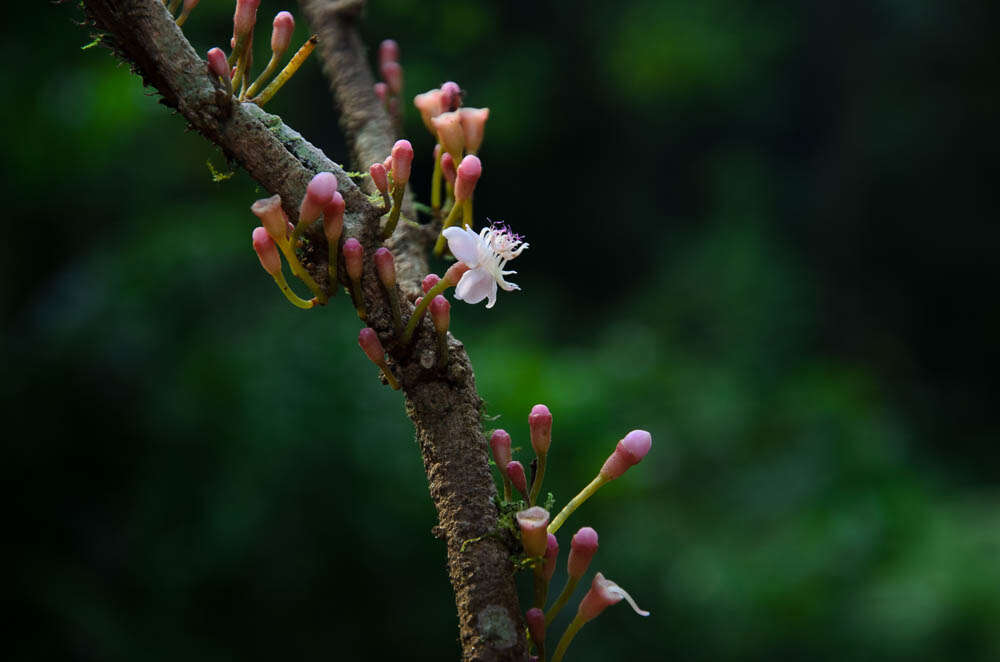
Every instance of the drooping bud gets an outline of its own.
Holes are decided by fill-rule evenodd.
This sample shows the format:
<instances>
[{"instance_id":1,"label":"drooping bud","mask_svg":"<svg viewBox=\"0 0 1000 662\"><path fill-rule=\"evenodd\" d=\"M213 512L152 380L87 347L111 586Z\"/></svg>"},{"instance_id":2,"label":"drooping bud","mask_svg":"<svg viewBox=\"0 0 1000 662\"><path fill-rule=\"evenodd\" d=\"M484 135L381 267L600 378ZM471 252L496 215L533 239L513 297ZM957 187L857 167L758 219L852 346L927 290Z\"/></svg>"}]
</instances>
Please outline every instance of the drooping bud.
<instances>
[{"instance_id":1,"label":"drooping bud","mask_svg":"<svg viewBox=\"0 0 1000 662\"><path fill-rule=\"evenodd\" d=\"M257 10L260 4L260 0L237 0L233 19L234 23L234 36L237 38L244 36L248 36L255 24Z\"/></svg>"},{"instance_id":2,"label":"drooping bud","mask_svg":"<svg viewBox=\"0 0 1000 662\"><path fill-rule=\"evenodd\" d=\"M214 47L207 52L207 58L209 69L214 75L219 77L226 83L226 87L231 89L231 69L228 63L225 53L219 47Z\"/></svg>"},{"instance_id":3,"label":"drooping bud","mask_svg":"<svg viewBox=\"0 0 1000 662\"><path fill-rule=\"evenodd\" d=\"M338 185L336 176L329 172L320 172L314 176L308 185L299 209L299 223L310 223L319 218L325 208L332 200Z\"/></svg>"},{"instance_id":4,"label":"drooping bud","mask_svg":"<svg viewBox=\"0 0 1000 662\"><path fill-rule=\"evenodd\" d=\"M605 579L602 573L598 572L594 577L591 588L581 601L578 611L577 618L584 622L590 621L601 613L604 609L625 599L637 614L648 617L650 612L640 609L628 593L613 581Z\"/></svg>"},{"instance_id":5,"label":"drooping bud","mask_svg":"<svg viewBox=\"0 0 1000 662\"><path fill-rule=\"evenodd\" d=\"M544 613L541 608L535 607L526 612L525 619L530 636L536 647L540 649L544 647L546 625Z\"/></svg>"},{"instance_id":6,"label":"drooping bud","mask_svg":"<svg viewBox=\"0 0 1000 662\"><path fill-rule=\"evenodd\" d=\"M264 227L256 227L252 233L252 245L259 258L261 265L267 273L273 276L280 274L281 270L281 263L278 249L273 240Z\"/></svg>"},{"instance_id":7,"label":"drooping bud","mask_svg":"<svg viewBox=\"0 0 1000 662\"><path fill-rule=\"evenodd\" d=\"M558 558L559 545L555 534L547 533L547 544L544 556L543 575L546 582L550 582L555 570Z\"/></svg>"},{"instance_id":8,"label":"drooping bud","mask_svg":"<svg viewBox=\"0 0 1000 662\"><path fill-rule=\"evenodd\" d=\"M435 117L431 121L434 127L436 135L444 150L449 153L457 163L462 159L465 143L460 116L457 111L443 113Z\"/></svg>"},{"instance_id":9,"label":"drooping bud","mask_svg":"<svg viewBox=\"0 0 1000 662\"><path fill-rule=\"evenodd\" d=\"M251 211L257 216L268 233L276 242L285 240L288 232L288 220L282 208L280 195L275 195L268 198L255 201L251 207Z\"/></svg>"},{"instance_id":10,"label":"drooping bud","mask_svg":"<svg viewBox=\"0 0 1000 662\"><path fill-rule=\"evenodd\" d=\"M388 180L386 170L382 163L375 163L370 166L369 173L376 188L384 195L388 195Z\"/></svg>"},{"instance_id":11,"label":"drooping bud","mask_svg":"<svg viewBox=\"0 0 1000 662\"><path fill-rule=\"evenodd\" d=\"M492 434L490 438L490 443L493 459L500 471L506 474L506 467L510 463L512 458L511 447L512 442L509 434L504 429L497 429Z\"/></svg>"},{"instance_id":12,"label":"drooping bud","mask_svg":"<svg viewBox=\"0 0 1000 662\"><path fill-rule=\"evenodd\" d=\"M442 96L441 100L442 102L443 112L448 112L457 110L462 102L462 92L458 84L452 81L443 83L440 89Z\"/></svg>"},{"instance_id":13,"label":"drooping bud","mask_svg":"<svg viewBox=\"0 0 1000 662\"><path fill-rule=\"evenodd\" d=\"M352 281L360 282L363 266L363 248L360 243L356 238L352 237L345 241L342 250L348 275Z\"/></svg>"},{"instance_id":14,"label":"drooping bud","mask_svg":"<svg viewBox=\"0 0 1000 662\"><path fill-rule=\"evenodd\" d=\"M402 93L403 87L403 70L399 62L387 62L381 65L380 70L383 79L387 84L392 95L398 96Z\"/></svg>"},{"instance_id":15,"label":"drooping bud","mask_svg":"<svg viewBox=\"0 0 1000 662\"><path fill-rule=\"evenodd\" d=\"M516 513L516 519L520 529L522 543L526 555L530 557L544 557L547 545L547 528L549 521L549 513L538 505Z\"/></svg>"},{"instance_id":16,"label":"drooping bud","mask_svg":"<svg viewBox=\"0 0 1000 662\"><path fill-rule=\"evenodd\" d=\"M380 247L374 254L373 258L379 280L387 288L393 288L396 284L396 274L394 264L394 258L390 250L385 247Z\"/></svg>"},{"instance_id":17,"label":"drooping bud","mask_svg":"<svg viewBox=\"0 0 1000 662\"><path fill-rule=\"evenodd\" d=\"M474 154L479 150L484 138L485 127L489 114L489 108L475 109L477 108L460 108L459 112L464 135L465 144L467 151Z\"/></svg>"},{"instance_id":18,"label":"drooping bud","mask_svg":"<svg viewBox=\"0 0 1000 662\"><path fill-rule=\"evenodd\" d=\"M650 450L652 440L649 432L642 430L632 430L623 439L619 441L614 451L608 458L600 470L600 475L606 479L611 480L621 476L628 468L640 462Z\"/></svg>"},{"instance_id":19,"label":"drooping bud","mask_svg":"<svg viewBox=\"0 0 1000 662\"><path fill-rule=\"evenodd\" d=\"M455 163L450 153L445 152L441 157L441 164L442 172L447 182L453 186L455 185L457 175Z\"/></svg>"},{"instance_id":20,"label":"drooping bud","mask_svg":"<svg viewBox=\"0 0 1000 662\"><path fill-rule=\"evenodd\" d=\"M295 23L293 15L287 11L281 11L274 17L271 39L271 48L275 57L280 59L288 48L294 31Z\"/></svg>"},{"instance_id":21,"label":"drooping bud","mask_svg":"<svg viewBox=\"0 0 1000 662\"><path fill-rule=\"evenodd\" d=\"M457 202L463 202L471 198L476 185L482 173L482 167L480 159L477 156L469 154L463 159L457 169L457 178L454 187L454 194Z\"/></svg>"},{"instance_id":22,"label":"drooping bud","mask_svg":"<svg viewBox=\"0 0 1000 662\"><path fill-rule=\"evenodd\" d=\"M336 191L333 195L331 200L323 210L323 217L324 233L328 241L333 244L339 241L343 228L343 222L345 207L345 202L340 192Z\"/></svg>"},{"instance_id":23,"label":"drooping bud","mask_svg":"<svg viewBox=\"0 0 1000 662\"><path fill-rule=\"evenodd\" d=\"M528 493L526 475L522 464L516 460L512 460L507 465L506 469L507 475L514 487L527 499Z\"/></svg>"},{"instance_id":24,"label":"drooping bud","mask_svg":"<svg viewBox=\"0 0 1000 662\"><path fill-rule=\"evenodd\" d=\"M571 540L571 548L567 563L568 575L578 581L586 572L592 559L598 548L598 534L592 527L581 527Z\"/></svg>"},{"instance_id":25,"label":"drooping bud","mask_svg":"<svg viewBox=\"0 0 1000 662\"><path fill-rule=\"evenodd\" d=\"M462 262L456 262L450 266L446 272L443 280L447 281L449 287L455 287L458 283L463 275L469 270L469 266Z\"/></svg>"},{"instance_id":26,"label":"drooping bud","mask_svg":"<svg viewBox=\"0 0 1000 662\"><path fill-rule=\"evenodd\" d=\"M411 143L407 140L399 140L394 145L391 152L392 158L392 173L395 187L400 187L405 186L409 179L414 153Z\"/></svg>"},{"instance_id":27,"label":"drooping bud","mask_svg":"<svg viewBox=\"0 0 1000 662\"><path fill-rule=\"evenodd\" d=\"M435 274L431 273L426 276L422 281L421 286L422 290L425 294L431 290L440 280L440 277Z\"/></svg>"},{"instance_id":28,"label":"drooping bud","mask_svg":"<svg viewBox=\"0 0 1000 662\"><path fill-rule=\"evenodd\" d=\"M543 404L538 404L533 407L529 415L529 425L532 446L537 456L547 455L551 443L552 416L547 406Z\"/></svg>"},{"instance_id":29,"label":"drooping bud","mask_svg":"<svg viewBox=\"0 0 1000 662\"><path fill-rule=\"evenodd\" d=\"M448 330L450 322L450 304L446 298L441 295L436 295L429 305L430 314L433 324L438 334L445 334Z\"/></svg>"},{"instance_id":30,"label":"drooping bud","mask_svg":"<svg viewBox=\"0 0 1000 662\"><path fill-rule=\"evenodd\" d=\"M418 110L425 125L431 134L436 136L436 131L433 125L432 120L444 111L442 100L443 95L440 89L436 89L414 96L414 104Z\"/></svg>"},{"instance_id":31,"label":"drooping bud","mask_svg":"<svg viewBox=\"0 0 1000 662\"><path fill-rule=\"evenodd\" d=\"M400 49L398 43L392 39L385 39L380 43L378 51L378 59L380 68L385 64L389 62L398 62L400 57Z\"/></svg>"}]
</instances>

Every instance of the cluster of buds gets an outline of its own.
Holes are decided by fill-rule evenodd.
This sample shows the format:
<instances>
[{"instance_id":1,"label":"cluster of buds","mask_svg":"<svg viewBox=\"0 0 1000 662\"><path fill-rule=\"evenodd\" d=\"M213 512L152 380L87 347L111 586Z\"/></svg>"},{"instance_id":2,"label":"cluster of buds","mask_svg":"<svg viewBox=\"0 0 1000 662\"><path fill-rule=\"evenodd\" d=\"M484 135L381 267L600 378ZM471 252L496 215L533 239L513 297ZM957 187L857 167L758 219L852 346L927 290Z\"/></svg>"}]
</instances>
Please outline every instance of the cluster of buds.
<instances>
[{"instance_id":1,"label":"cluster of buds","mask_svg":"<svg viewBox=\"0 0 1000 662\"><path fill-rule=\"evenodd\" d=\"M460 214L464 225L472 227L472 194L481 172L482 166L476 155L483 141L490 109L462 107L463 93L456 83L448 81L439 88L417 95L414 102L426 127L437 143L434 152L434 166L431 185L431 209L436 218L445 218L442 229L457 223ZM444 247L444 239L439 239L434 252L440 256ZM445 190L447 200L442 205L442 183ZM448 202L453 206L445 214Z\"/></svg>"},{"instance_id":2,"label":"cluster of buds","mask_svg":"<svg viewBox=\"0 0 1000 662\"><path fill-rule=\"evenodd\" d=\"M248 100L261 106L272 98L291 77L314 50L317 40L315 34L306 41L279 72L281 62L291 43L295 22L291 12L281 11L274 17L271 36L271 57L265 68L255 80L249 81L253 55L252 42L260 0L237 0L233 20L233 33L230 43L232 50L228 58L218 46L210 49L207 54L208 67L211 74L219 79L227 90L241 101ZM185 0L184 10L177 20L178 24L182 24L198 1Z\"/></svg>"},{"instance_id":3,"label":"cluster of buds","mask_svg":"<svg viewBox=\"0 0 1000 662\"><path fill-rule=\"evenodd\" d=\"M572 538L567 564L567 579L563 589L546 612L548 589L556 568L559 546L555 534L567 517L602 485L622 475L629 467L639 463L651 448L651 434L642 430L633 430L619 442L598 473L597 477L552 520L546 509L537 504L552 442L552 414L546 405L538 404L533 407L529 416L529 433L535 457L529 490L522 463L512 458L512 441L509 433L501 429L495 430L490 437L490 447L503 483L503 503L512 511L518 507L515 517L526 562L532 566L534 578L534 598L532 607L525 615L530 639L539 660L546 660L546 629L567 603L586 572L598 548L598 534L592 527L581 527ZM650 613L640 609L626 591L597 572L590 589L580 602L575 616L560 639L551 660L557 662L562 659L570 642L585 622L592 620L607 607L624 599L643 617ZM523 499L516 501L512 499L512 487L517 489Z\"/></svg>"},{"instance_id":4,"label":"cluster of buds","mask_svg":"<svg viewBox=\"0 0 1000 662\"><path fill-rule=\"evenodd\" d=\"M374 90L376 95L382 103L390 117L398 127L401 123L401 100L403 92L403 72L400 62L400 49L398 43L390 38L381 42L378 51L378 67L382 80L374 84Z\"/></svg>"}]
</instances>

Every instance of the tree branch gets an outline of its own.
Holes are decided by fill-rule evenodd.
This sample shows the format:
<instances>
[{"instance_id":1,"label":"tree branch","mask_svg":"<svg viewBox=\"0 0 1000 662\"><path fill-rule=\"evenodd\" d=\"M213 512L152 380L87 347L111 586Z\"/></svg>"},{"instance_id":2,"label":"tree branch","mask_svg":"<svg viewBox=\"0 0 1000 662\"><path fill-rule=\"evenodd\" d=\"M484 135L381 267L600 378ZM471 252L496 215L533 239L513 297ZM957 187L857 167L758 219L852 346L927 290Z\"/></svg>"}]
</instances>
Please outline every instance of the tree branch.
<instances>
[{"instance_id":1,"label":"tree branch","mask_svg":"<svg viewBox=\"0 0 1000 662\"><path fill-rule=\"evenodd\" d=\"M487 446L480 422L481 401L476 391L472 367L461 343L451 338L449 363L444 367L435 366L436 340L429 320L424 320L410 348L394 344L391 316L370 260L364 266L363 293L369 313L364 323L378 331L402 383L408 415L413 420L439 522L436 532L446 541L449 573L456 596L463 658L478 661L526 659L523 619L517 597L509 542L492 535L497 525L494 484L489 471ZM161 0L83 0L95 27L108 35L105 41L163 96L162 103L177 109L194 128L220 147L268 191L280 194L290 219L297 218L297 205L314 173L324 170L335 173L347 205L344 234L359 238L369 257L378 245L378 210L340 167L279 120L251 104L236 102L224 91L172 21ZM375 120L349 125L357 158L362 165L373 154L387 155L391 140L388 119L365 109ZM354 27L346 28L344 58L335 69L356 69L352 75L344 74L345 90L367 86L372 102L371 80ZM326 281L325 240L317 233L304 262L319 283L331 289L339 285ZM357 3L305 3L331 5L319 19L332 23L356 19ZM366 97L360 93L346 96L341 106L353 110ZM394 244L397 252L414 250L404 236ZM361 117L361 111L350 110L351 118ZM466 541L482 537L479 541L462 548Z\"/></svg>"}]
</instances>

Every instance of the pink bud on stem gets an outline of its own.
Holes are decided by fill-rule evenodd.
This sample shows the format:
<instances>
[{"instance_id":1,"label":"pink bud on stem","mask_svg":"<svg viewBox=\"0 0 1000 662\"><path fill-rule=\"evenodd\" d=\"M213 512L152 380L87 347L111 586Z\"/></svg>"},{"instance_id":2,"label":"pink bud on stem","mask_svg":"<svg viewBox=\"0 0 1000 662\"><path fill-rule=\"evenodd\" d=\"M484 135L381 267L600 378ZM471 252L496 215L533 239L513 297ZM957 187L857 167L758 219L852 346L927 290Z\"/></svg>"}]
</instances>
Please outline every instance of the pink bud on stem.
<instances>
[{"instance_id":1,"label":"pink bud on stem","mask_svg":"<svg viewBox=\"0 0 1000 662\"><path fill-rule=\"evenodd\" d=\"M447 364L448 356L448 349L447 334L450 321L450 304L446 298L442 295L437 295L432 300L429 307L431 319L438 336L439 356L439 365L443 367Z\"/></svg>"},{"instance_id":2,"label":"pink bud on stem","mask_svg":"<svg viewBox=\"0 0 1000 662\"><path fill-rule=\"evenodd\" d=\"M380 68L390 62L398 62L400 58L400 49L398 43L392 39L385 39L380 43L378 51L378 60Z\"/></svg>"},{"instance_id":3,"label":"pink bud on stem","mask_svg":"<svg viewBox=\"0 0 1000 662\"><path fill-rule=\"evenodd\" d=\"M401 341L404 346L409 343L416 328L434 297L444 292L450 287L455 287L464 274L470 268L462 262L455 262L446 272L444 277L425 292L426 296L418 302L406 326Z\"/></svg>"},{"instance_id":4,"label":"pink bud on stem","mask_svg":"<svg viewBox=\"0 0 1000 662\"><path fill-rule=\"evenodd\" d=\"M581 527L571 540L571 548L567 564L568 577L567 582L557 599L546 615L546 623L550 624L568 601L580 580L586 572L592 559L598 548L598 534L592 527Z\"/></svg>"},{"instance_id":5,"label":"pink bud on stem","mask_svg":"<svg viewBox=\"0 0 1000 662\"><path fill-rule=\"evenodd\" d=\"M570 515L603 485L620 476L631 466L640 462L650 449L652 440L649 432L642 430L632 430L618 444L615 450L605 463L596 477L560 511L550 526L550 531L555 533Z\"/></svg>"},{"instance_id":6,"label":"pink bud on stem","mask_svg":"<svg viewBox=\"0 0 1000 662\"><path fill-rule=\"evenodd\" d=\"M506 469L512 458L511 447L511 437L504 429L497 429L492 434L490 438L490 444L494 461L501 475L504 488L504 501L509 502L511 498L511 486L510 479L507 474Z\"/></svg>"},{"instance_id":7,"label":"pink bud on stem","mask_svg":"<svg viewBox=\"0 0 1000 662\"><path fill-rule=\"evenodd\" d=\"M334 192L330 203L323 209L323 220L324 232L328 245L328 265L329 287L332 294L336 294L338 287L338 257L340 253L339 241L342 234L345 206L345 202L340 192Z\"/></svg>"},{"instance_id":8,"label":"pink bud on stem","mask_svg":"<svg viewBox=\"0 0 1000 662\"><path fill-rule=\"evenodd\" d=\"M262 266L272 277L289 302L299 308L308 309L313 308L314 302L302 299L292 292L283 275L278 249L273 239L264 227L256 227L252 234L252 244Z\"/></svg>"},{"instance_id":9,"label":"pink bud on stem","mask_svg":"<svg viewBox=\"0 0 1000 662\"><path fill-rule=\"evenodd\" d=\"M383 63L380 67L380 72L384 81L387 83L390 92L392 96L401 96L403 89L403 70L399 62L393 61Z\"/></svg>"},{"instance_id":10,"label":"pink bud on stem","mask_svg":"<svg viewBox=\"0 0 1000 662\"><path fill-rule=\"evenodd\" d=\"M445 152L442 156L440 162L443 176L448 183L453 186L455 185L457 175L455 163L450 153Z\"/></svg>"},{"instance_id":11,"label":"pink bud on stem","mask_svg":"<svg viewBox=\"0 0 1000 662\"><path fill-rule=\"evenodd\" d=\"M552 662L560 662L574 636L585 623L597 617L604 609L625 599L637 614L645 617L649 617L649 612L641 609L626 591L612 581L605 579L602 573L598 572L594 577L591 588L581 601L576 615L561 638L552 658Z\"/></svg>"},{"instance_id":12,"label":"pink bud on stem","mask_svg":"<svg viewBox=\"0 0 1000 662\"><path fill-rule=\"evenodd\" d=\"M421 286L422 290L425 294L428 292L441 280L440 277L435 274L431 273L426 276L422 281Z\"/></svg>"},{"instance_id":13,"label":"pink bud on stem","mask_svg":"<svg viewBox=\"0 0 1000 662\"><path fill-rule=\"evenodd\" d=\"M224 53L219 47L214 47L207 52L207 58L210 72L214 75L222 80L231 96L232 90L231 69Z\"/></svg>"},{"instance_id":14,"label":"pink bud on stem","mask_svg":"<svg viewBox=\"0 0 1000 662\"><path fill-rule=\"evenodd\" d=\"M390 250L384 246L377 249L373 257L377 275L388 299L393 320L394 331L397 337L402 333L402 325L400 313L400 306L396 284L396 275L393 256Z\"/></svg>"},{"instance_id":15,"label":"pink bud on stem","mask_svg":"<svg viewBox=\"0 0 1000 662\"><path fill-rule=\"evenodd\" d=\"M539 659L544 658L545 644L545 636L546 624L544 615L541 608L534 607L526 612L525 618L531 640L535 647Z\"/></svg>"},{"instance_id":16,"label":"pink bud on stem","mask_svg":"<svg viewBox=\"0 0 1000 662\"><path fill-rule=\"evenodd\" d=\"M462 103L462 92L458 84L452 81L443 83L440 89L443 111L446 112L456 111Z\"/></svg>"},{"instance_id":17,"label":"pink bud on stem","mask_svg":"<svg viewBox=\"0 0 1000 662\"><path fill-rule=\"evenodd\" d=\"M237 0L233 20L234 25L233 40L233 51L228 62L236 65L236 72L233 77L233 85L235 89L245 82L246 75L249 68L252 51L251 45L253 29L256 21L257 10L260 4L260 0Z\"/></svg>"},{"instance_id":18,"label":"pink bud on stem","mask_svg":"<svg viewBox=\"0 0 1000 662\"><path fill-rule=\"evenodd\" d=\"M454 191L456 203L468 201L472 197L475 187L482 173L482 165L480 159L474 155L467 155L461 162L457 170L457 176L454 187Z\"/></svg>"},{"instance_id":19,"label":"pink bud on stem","mask_svg":"<svg viewBox=\"0 0 1000 662\"><path fill-rule=\"evenodd\" d=\"M293 233L292 244L296 246L301 235L310 224L319 219L325 209L331 202L338 186L336 176L329 172L320 172L314 176L307 186L305 194L300 204L298 222Z\"/></svg>"},{"instance_id":20,"label":"pink bud on stem","mask_svg":"<svg viewBox=\"0 0 1000 662\"><path fill-rule=\"evenodd\" d=\"M327 298L325 293L301 264L290 241L288 236L290 224L282 207L280 196L276 195L269 198L257 200L251 205L251 210L259 219L269 235L285 257L294 275L304 282L313 293L318 303L324 304Z\"/></svg>"},{"instance_id":21,"label":"pink bud on stem","mask_svg":"<svg viewBox=\"0 0 1000 662\"><path fill-rule=\"evenodd\" d=\"M287 11L281 11L275 17L272 24L271 46L272 52L274 58L280 59L289 48L294 31L295 23L293 15Z\"/></svg>"},{"instance_id":22,"label":"pink bud on stem","mask_svg":"<svg viewBox=\"0 0 1000 662\"><path fill-rule=\"evenodd\" d=\"M512 484L522 495L525 501L527 501L528 493L526 475L522 464L518 460L513 460L507 464L506 473Z\"/></svg>"},{"instance_id":23,"label":"pink bud on stem","mask_svg":"<svg viewBox=\"0 0 1000 662\"><path fill-rule=\"evenodd\" d=\"M383 240L389 238L396 228L399 218L406 185L409 178L414 154L412 146L408 140L399 140L394 144L391 154L391 169L393 177L392 200L392 207L381 235Z\"/></svg>"},{"instance_id":24,"label":"pink bud on stem","mask_svg":"<svg viewBox=\"0 0 1000 662\"><path fill-rule=\"evenodd\" d=\"M361 284L363 265L363 248L356 238L351 237L345 241L342 249L345 265L351 284L351 292L353 301L360 319L364 320L366 316L366 309Z\"/></svg>"},{"instance_id":25,"label":"pink bud on stem","mask_svg":"<svg viewBox=\"0 0 1000 662\"><path fill-rule=\"evenodd\" d=\"M534 571L535 606L539 608L543 608L547 600L548 588L557 563L559 546L556 537L552 534L548 532L546 549L544 553L542 563L535 566Z\"/></svg>"},{"instance_id":26,"label":"pink bud on stem","mask_svg":"<svg viewBox=\"0 0 1000 662\"><path fill-rule=\"evenodd\" d=\"M477 182L481 175L482 169L481 161L474 155L468 155L463 159L458 168L454 182L454 192L455 202L442 225L442 231L457 224L461 213L464 225L471 227L473 223L471 199ZM435 244L434 253L439 256L443 254L446 242L443 232L438 238ZM446 153L442 159L442 167L446 177L450 180L451 154Z\"/></svg>"},{"instance_id":27,"label":"pink bud on stem","mask_svg":"<svg viewBox=\"0 0 1000 662\"><path fill-rule=\"evenodd\" d=\"M538 460L537 468L532 485L529 497L529 503L533 506L536 502L539 494L546 469L548 451L551 443L552 414L544 404L538 404L533 407L529 415L529 427L532 446Z\"/></svg>"},{"instance_id":28,"label":"pink bud on stem","mask_svg":"<svg viewBox=\"0 0 1000 662\"><path fill-rule=\"evenodd\" d=\"M442 176L441 153L441 148L440 144L435 144L433 153L434 163L431 185L431 202L432 212L435 218L439 218L441 205L441 192Z\"/></svg>"},{"instance_id":29,"label":"pink bud on stem","mask_svg":"<svg viewBox=\"0 0 1000 662\"><path fill-rule=\"evenodd\" d=\"M368 327L364 327L359 333L359 344L365 353L372 362L380 368L388 383L392 389L397 390L401 387L393 374L386 361L384 350L376 332Z\"/></svg>"},{"instance_id":30,"label":"pink bud on stem","mask_svg":"<svg viewBox=\"0 0 1000 662\"><path fill-rule=\"evenodd\" d=\"M389 97L389 89L388 85L384 82L376 82L373 87L375 94L378 98L383 104L387 104Z\"/></svg>"}]
</instances>

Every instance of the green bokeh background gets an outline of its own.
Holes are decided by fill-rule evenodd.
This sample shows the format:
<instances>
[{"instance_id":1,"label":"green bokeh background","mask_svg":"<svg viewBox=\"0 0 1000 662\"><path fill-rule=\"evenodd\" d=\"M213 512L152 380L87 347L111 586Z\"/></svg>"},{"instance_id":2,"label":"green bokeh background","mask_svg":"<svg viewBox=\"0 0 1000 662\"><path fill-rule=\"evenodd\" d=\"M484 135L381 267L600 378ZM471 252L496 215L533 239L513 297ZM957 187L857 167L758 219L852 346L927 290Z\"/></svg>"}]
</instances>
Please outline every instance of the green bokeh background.
<instances>
[{"instance_id":1,"label":"green bokeh background","mask_svg":"<svg viewBox=\"0 0 1000 662\"><path fill-rule=\"evenodd\" d=\"M526 235L532 247L515 263L523 293L502 294L495 310L455 304L452 328L468 347L489 413L527 449L527 412L542 401L556 416L548 486L561 505L592 476L616 441L632 427L653 432L653 452L570 520L560 543L582 524L597 528L602 545L592 567L621 583L654 615L643 621L620 605L585 627L569 651L571 660L995 660L1000 658L1000 431L995 412L999 318L996 292L998 103L995 3L906 0L830 3L771 1L483 2L373 1L364 31L370 45L390 36L401 42L408 96L454 78L467 90L467 105L491 107L477 211ZM345 298L306 314L286 304L249 250L250 202L263 194L243 173L216 184L205 162L227 171L224 159L100 47L89 49L76 4L20 3L5 9L0 70L6 242L0 243L5 477L8 494L7 660L458 659L453 604L418 451L399 396L382 387L356 344L358 323ZM347 158L325 82L313 60L269 106L337 161ZM227 41L232 3L203 0L185 30L199 51ZM415 181L429 180L430 140L412 109L405 122L418 153ZM296 6L264 1L263 19Z\"/></svg>"}]
</instances>

